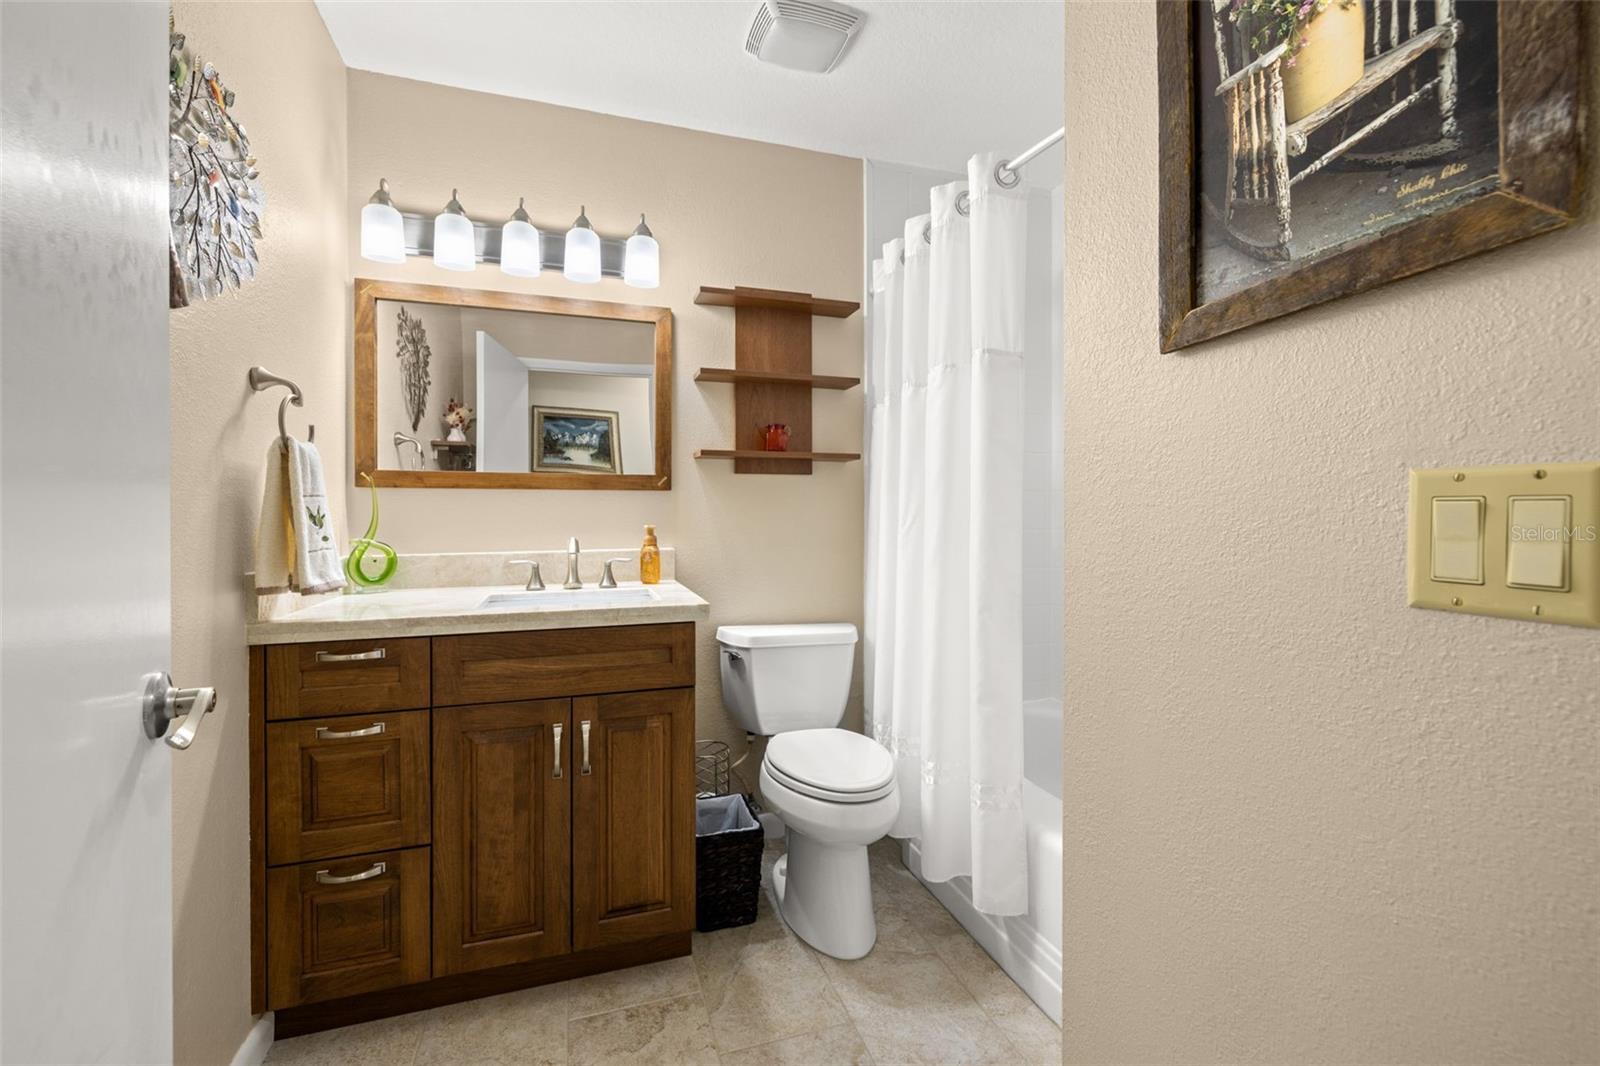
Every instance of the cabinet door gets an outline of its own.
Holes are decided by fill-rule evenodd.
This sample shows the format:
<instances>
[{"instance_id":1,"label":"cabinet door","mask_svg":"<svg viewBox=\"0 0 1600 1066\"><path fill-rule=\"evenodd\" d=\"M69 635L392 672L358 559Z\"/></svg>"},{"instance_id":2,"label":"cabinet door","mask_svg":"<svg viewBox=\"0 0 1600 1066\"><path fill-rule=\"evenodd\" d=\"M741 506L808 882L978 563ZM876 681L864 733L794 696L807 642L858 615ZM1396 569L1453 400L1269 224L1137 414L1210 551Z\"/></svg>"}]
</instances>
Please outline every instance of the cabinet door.
<instances>
[{"instance_id":1,"label":"cabinet door","mask_svg":"<svg viewBox=\"0 0 1600 1066\"><path fill-rule=\"evenodd\" d=\"M580 950L692 929L694 921L694 799L693 744L695 711L692 688L576 698L573 702L575 776L573 860L574 944Z\"/></svg>"},{"instance_id":2,"label":"cabinet door","mask_svg":"<svg viewBox=\"0 0 1600 1066\"><path fill-rule=\"evenodd\" d=\"M440 709L434 715L434 850L433 973L438 976L517 963L570 952L570 744L568 700L542 700Z\"/></svg>"}]
</instances>

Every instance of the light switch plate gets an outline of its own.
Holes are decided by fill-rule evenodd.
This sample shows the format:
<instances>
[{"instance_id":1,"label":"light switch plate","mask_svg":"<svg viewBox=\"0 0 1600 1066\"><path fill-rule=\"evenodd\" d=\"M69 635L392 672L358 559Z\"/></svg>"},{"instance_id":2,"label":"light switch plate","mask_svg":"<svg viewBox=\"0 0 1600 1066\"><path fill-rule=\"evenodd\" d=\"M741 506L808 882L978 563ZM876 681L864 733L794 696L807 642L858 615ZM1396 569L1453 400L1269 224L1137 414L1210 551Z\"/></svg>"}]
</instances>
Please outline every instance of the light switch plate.
<instances>
[{"instance_id":1,"label":"light switch plate","mask_svg":"<svg viewBox=\"0 0 1600 1066\"><path fill-rule=\"evenodd\" d=\"M1600 627L1600 463L1553 463L1511 466L1414 469L1410 472L1408 555L1408 600L1409 606L1542 622ZM1514 497L1570 498L1569 525L1559 533L1567 541L1566 590L1516 587L1509 584L1508 563L1512 540L1510 500ZM1435 580L1433 521L1436 498L1448 499L1483 498L1482 585Z\"/></svg>"}]
</instances>

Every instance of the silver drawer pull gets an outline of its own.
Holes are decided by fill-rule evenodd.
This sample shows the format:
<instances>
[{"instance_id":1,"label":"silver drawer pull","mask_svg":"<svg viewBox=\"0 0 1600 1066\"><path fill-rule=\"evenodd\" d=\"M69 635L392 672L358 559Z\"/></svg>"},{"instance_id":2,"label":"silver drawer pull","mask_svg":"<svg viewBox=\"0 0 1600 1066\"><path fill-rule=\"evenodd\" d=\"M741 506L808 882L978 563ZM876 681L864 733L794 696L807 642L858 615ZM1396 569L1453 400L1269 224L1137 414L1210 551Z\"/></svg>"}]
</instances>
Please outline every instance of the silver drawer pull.
<instances>
[{"instance_id":1,"label":"silver drawer pull","mask_svg":"<svg viewBox=\"0 0 1600 1066\"><path fill-rule=\"evenodd\" d=\"M386 871L386 862L376 862L368 869L355 874L344 876L334 876L326 869L316 871L314 876L318 883L330 885L344 884L368 880L383 875Z\"/></svg>"},{"instance_id":2,"label":"silver drawer pull","mask_svg":"<svg viewBox=\"0 0 1600 1066\"><path fill-rule=\"evenodd\" d=\"M333 740L366 737L380 735L386 731L386 723L380 722L365 728L343 731L334 730L326 727L318 727L315 731L315 737L319 740Z\"/></svg>"},{"instance_id":3,"label":"silver drawer pull","mask_svg":"<svg viewBox=\"0 0 1600 1066\"><path fill-rule=\"evenodd\" d=\"M591 723L587 720L583 720L580 725L582 744L582 761L579 775L586 776L591 775L590 752L590 739Z\"/></svg>"},{"instance_id":4,"label":"silver drawer pull","mask_svg":"<svg viewBox=\"0 0 1600 1066\"><path fill-rule=\"evenodd\" d=\"M386 658L387 648L378 648L367 652L349 653L334 653L323 651L317 651L315 658L318 663L331 663L382 660Z\"/></svg>"},{"instance_id":5,"label":"silver drawer pull","mask_svg":"<svg viewBox=\"0 0 1600 1066\"><path fill-rule=\"evenodd\" d=\"M554 765L553 778L558 779L563 778L562 762L561 764L563 727L559 722L552 725L553 731Z\"/></svg>"}]
</instances>

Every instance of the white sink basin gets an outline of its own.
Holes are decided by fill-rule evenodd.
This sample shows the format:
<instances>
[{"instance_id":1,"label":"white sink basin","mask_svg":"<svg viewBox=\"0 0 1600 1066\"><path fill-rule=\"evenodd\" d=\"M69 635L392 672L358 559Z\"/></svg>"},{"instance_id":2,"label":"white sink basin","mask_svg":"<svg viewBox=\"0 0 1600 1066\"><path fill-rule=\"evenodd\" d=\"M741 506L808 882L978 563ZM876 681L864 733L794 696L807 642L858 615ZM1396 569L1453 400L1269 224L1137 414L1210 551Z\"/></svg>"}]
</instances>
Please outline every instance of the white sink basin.
<instances>
[{"instance_id":1,"label":"white sink basin","mask_svg":"<svg viewBox=\"0 0 1600 1066\"><path fill-rule=\"evenodd\" d=\"M495 592L485 597L478 605L478 610L499 609L522 609L526 610L604 608L643 605L656 602L657 596L649 589L642 586L610 589L595 588L576 590L551 589L531 591Z\"/></svg>"}]
</instances>

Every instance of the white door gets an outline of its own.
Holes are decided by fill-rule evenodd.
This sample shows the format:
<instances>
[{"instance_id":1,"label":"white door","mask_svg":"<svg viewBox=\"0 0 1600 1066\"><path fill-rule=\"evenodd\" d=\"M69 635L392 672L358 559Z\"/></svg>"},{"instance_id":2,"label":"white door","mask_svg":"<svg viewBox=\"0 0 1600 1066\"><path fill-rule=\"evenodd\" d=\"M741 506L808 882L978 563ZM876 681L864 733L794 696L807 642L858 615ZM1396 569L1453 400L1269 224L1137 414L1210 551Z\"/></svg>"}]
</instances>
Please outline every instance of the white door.
<instances>
[{"instance_id":1,"label":"white door","mask_svg":"<svg viewBox=\"0 0 1600 1066\"><path fill-rule=\"evenodd\" d=\"M527 472L531 469L529 385L529 370L515 355L484 331L476 331L477 426L478 430L477 467L478 471Z\"/></svg>"},{"instance_id":2,"label":"white door","mask_svg":"<svg viewBox=\"0 0 1600 1066\"><path fill-rule=\"evenodd\" d=\"M0 484L0 1059L7 1063L168 1063L172 1058L171 759L183 755L144 734L140 714L142 675L167 669L169 656L169 426L166 227L166 5L134 2L74 4L0 2Z\"/></svg>"}]
</instances>

